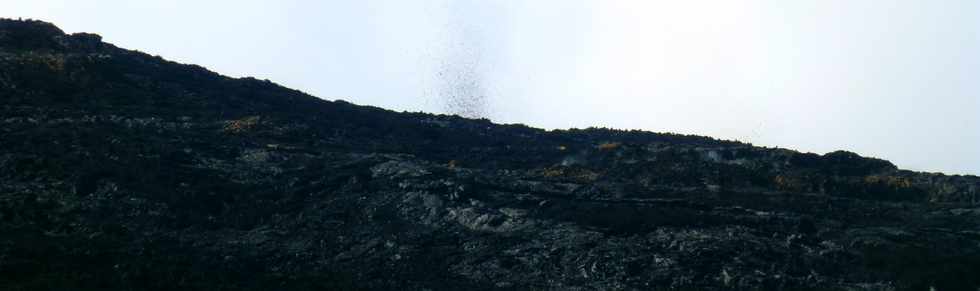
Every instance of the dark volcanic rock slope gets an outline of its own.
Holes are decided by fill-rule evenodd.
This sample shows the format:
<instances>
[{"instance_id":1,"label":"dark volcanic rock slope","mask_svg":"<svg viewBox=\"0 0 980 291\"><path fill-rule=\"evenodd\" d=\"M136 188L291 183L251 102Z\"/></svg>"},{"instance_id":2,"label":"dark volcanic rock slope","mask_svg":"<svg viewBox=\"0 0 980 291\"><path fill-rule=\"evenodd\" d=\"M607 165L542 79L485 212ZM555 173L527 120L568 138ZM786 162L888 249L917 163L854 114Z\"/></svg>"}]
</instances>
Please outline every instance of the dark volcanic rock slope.
<instances>
[{"instance_id":1,"label":"dark volcanic rock slope","mask_svg":"<svg viewBox=\"0 0 980 291\"><path fill-rule=\"evenodd\" d=\"M380 290L925 290L976 290L980 285L980 178L900 171L889 162L842 152L818 155L692 136L598 129L551 131L448 116L397 112L318 99L262 80L226 78L204 69L114 47L93 34L65 34L51 24L34 21L0 21L0 290L180 289L233 290L375 289Z\"/></svg>"}]
</instances>

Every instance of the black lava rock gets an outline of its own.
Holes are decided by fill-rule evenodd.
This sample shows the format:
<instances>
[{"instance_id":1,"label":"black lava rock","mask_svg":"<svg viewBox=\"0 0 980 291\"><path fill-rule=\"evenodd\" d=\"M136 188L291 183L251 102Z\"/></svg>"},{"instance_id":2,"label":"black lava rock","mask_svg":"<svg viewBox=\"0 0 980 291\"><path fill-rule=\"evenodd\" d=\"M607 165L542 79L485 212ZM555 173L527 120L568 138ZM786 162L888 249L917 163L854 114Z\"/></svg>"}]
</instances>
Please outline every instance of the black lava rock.
<instances>
[{"instance_id":1,"label":"black lava rock","mask_svg":"<svg viewBox=\"0 0 980 291\"><path fill-rule=\"evenodd\" d=\"M980 285L980 178L902 171L890 163L845 152L817 155L696 136L594 128L550 131L453 116L395 112L338 101L326 101L263 80L227 78L197 66L180 64L106 44L93 34L66 35L53 25L37 21L0 20L0 290L270 290L931 290L976 290Z\"/></svg>"}]
</instances>

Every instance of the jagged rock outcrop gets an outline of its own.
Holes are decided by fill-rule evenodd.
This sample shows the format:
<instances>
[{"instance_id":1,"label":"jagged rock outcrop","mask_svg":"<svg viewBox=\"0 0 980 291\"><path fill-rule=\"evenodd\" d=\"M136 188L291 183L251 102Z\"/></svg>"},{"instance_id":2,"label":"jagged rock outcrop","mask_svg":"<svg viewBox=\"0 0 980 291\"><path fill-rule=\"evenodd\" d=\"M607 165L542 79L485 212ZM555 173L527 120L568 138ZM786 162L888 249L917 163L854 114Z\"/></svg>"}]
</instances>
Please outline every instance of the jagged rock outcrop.
<instances>
[{"instance_id":1,"label":"jagged rock outcrop","mask_svg":"<svg viewBox=\"0 0 980 291\"><path fill-rule=\"evenodd\" d=\"M980 285L980 178L903 171L886 161L840 152L818 155L694 136L600 129L546 131L519 125L501 125L451 116L394 112L337 101L326 101L261 80L227 78L196 66L180 64L106 44L93 34L66 35L51 23L0 19L0 213L0 290L170 290L174 289L247 290L899 290L976 290Z\"/></svg>"}]
</instances>

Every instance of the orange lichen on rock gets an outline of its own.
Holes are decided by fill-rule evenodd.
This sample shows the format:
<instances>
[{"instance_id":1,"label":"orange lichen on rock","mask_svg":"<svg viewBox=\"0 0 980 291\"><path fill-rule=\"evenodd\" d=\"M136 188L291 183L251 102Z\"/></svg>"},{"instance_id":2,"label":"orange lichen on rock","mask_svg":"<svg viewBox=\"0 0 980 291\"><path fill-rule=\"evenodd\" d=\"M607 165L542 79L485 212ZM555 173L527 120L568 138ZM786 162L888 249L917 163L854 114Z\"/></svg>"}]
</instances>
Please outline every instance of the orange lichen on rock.
<instances>
[{"instance_id":1,"label":"orange lichen on rock","mask_svg":"<svg viewBox=\"0 0 980 291\"><path fill-rule=\"evenodd\" d=\"M596 147L600 150L612 150L617 148L621 146L621 143L617 142L607 142L605 143L600 144Z\"/></svg>"}]
</instances>

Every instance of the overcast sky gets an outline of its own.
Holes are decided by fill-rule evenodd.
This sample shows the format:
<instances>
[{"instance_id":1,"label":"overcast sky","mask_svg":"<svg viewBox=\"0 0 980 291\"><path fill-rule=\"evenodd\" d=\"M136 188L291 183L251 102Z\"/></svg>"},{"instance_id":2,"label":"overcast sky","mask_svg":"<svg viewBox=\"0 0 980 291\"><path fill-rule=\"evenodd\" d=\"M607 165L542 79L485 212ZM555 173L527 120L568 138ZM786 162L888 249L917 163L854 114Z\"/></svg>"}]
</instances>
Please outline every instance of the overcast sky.
<instances>
[{"instance_id":1,"label":"overcast sky","mask_svg":"<svg viewBox=\"0 0 980 291\"><path fill-rule=\"evenodd\" d=\"M705 135L819 153L842 149L891 160L902 168L980 175L980 1L891 0L737 1L463 1L378 1L251 1L2 0L0 16L34 18L54 22L67 32L94 32L120 47L135 49L181 62L200 64L225 75L266 78L329 100L339 99L398 110L452 113L486 117L498 123L521 123L544 128L600 126Z\"/></svg>"}]
</instances>

